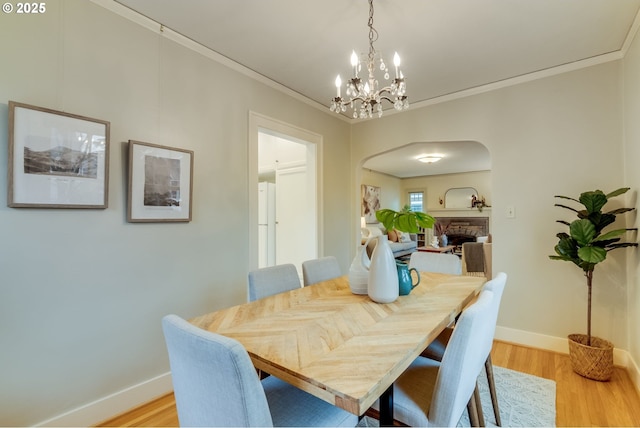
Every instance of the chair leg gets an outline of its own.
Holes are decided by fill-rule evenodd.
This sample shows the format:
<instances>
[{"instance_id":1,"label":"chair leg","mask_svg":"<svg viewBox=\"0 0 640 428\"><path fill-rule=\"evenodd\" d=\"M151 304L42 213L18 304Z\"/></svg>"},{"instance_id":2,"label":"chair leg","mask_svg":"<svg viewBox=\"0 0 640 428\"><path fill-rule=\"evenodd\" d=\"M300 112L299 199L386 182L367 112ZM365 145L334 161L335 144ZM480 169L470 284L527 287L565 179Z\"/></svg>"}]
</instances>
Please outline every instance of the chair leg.
<instances>
[{"instance_id":1,"label":"chair leg","mask_svg":"<svg viewBox=\"0 0 640 428\"><path fill-rule=\"evenodd\" d=\"M268 377L270 374L261 370L262 369L256 369L257 374L260 380L262 380Z\"/></svg>"},{"instance_id":2,"label":"chair leg","mask_svg":"<svg viewBox=\"0 0 640 428\"><path fill-rule=\"evenodd\" d=\"M481 427L485 427L485 418L484 418L480 395L478 386L477 385L477 380L476 382L476 386L474 391L473 398L475 400L476 404L479 426Z\"/></svg>"},{"instance_id":3,"label":"chair leg","mask_svg":"<svg viewBox=\"0 0 640 428\"><path fill-rule=\"evenodd\" d=\"M470 425L472 427L478 427L479 425L477 409L477 404L475 399L475 395L472 395L469 400L467 407Z\"/></svg>"},{"instance_id":4,"label":"chair leg","mask_svg":"<svg viewBox=\"0 0 640 428\"><path fill-rule=\"evenodd\" d=\"M473 393L468 402L467 407L468 414L471 427L485 427L485 423L483 414L482 409L480 403L480 395L478 387L476 381L476 386Z\"/></svg>"},{"instance_id":5,"label":"chair leg","mask_svg":"<svg viewBox=\"0 0 640 428\"><path fill-rule=\"evenodd\" d=\"M501 426L501 420L498 403L497 393L496 393L494 376L493 372L493 368L490 354L485 361L485 369L487 376L488 384L494 413L497 426Z\"/></svg>"}]
</instances>

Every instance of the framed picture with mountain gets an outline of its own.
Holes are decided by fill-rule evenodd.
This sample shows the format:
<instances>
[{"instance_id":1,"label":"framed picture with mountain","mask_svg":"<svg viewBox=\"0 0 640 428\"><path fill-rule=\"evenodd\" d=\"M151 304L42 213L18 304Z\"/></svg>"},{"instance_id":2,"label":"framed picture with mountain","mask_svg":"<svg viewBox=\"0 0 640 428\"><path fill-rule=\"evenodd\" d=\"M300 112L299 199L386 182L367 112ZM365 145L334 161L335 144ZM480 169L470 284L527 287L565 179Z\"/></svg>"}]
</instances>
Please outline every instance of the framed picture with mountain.
<instances>
[{"instance_id":1,"label":"framed picture with mountain","mask_svg":"<svg viewBox=\"0 0 640 428\"><path fill-rule=\"evenodd\" d=\"M110 123L106 121L11 101L9 101L8 182L8 207L58 208L84 208L105 209L108 205L109 141Z\"/></svg>"}]
</instances>

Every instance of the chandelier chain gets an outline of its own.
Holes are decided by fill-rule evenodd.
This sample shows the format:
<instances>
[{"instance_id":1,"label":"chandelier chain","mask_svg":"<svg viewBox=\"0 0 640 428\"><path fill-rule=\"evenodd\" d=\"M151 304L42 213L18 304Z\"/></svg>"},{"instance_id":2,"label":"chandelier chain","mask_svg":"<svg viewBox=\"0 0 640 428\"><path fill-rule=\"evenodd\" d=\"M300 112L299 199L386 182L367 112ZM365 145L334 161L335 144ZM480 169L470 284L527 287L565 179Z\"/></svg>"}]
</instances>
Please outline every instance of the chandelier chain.
<instances>
[{"instance_id":1,"label":"chandelier chain","mask_svg":"<svg viewBox=\"0 0 640 428\"><path fill-rule=\"evenodd\" d=\"M369 32L369 62L372 63L374 62L376 52L373 44L378 38L378 33L373 26L373 19L374 11L373 0L369 0L369 18L368 22Z\"/></svg>"}]
</instances>

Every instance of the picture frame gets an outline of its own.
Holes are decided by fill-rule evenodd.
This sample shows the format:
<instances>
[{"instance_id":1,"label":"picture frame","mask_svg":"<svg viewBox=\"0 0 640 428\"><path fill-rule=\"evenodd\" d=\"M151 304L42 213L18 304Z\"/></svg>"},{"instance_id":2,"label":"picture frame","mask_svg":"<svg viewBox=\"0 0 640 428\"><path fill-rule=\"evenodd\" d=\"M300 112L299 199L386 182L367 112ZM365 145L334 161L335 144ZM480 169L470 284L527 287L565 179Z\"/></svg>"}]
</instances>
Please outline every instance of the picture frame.
<instances>
[{"instance_id":1,"label":"picture frame","mask_svg":"<svg viewBox=\"0 0 640 428\"><path fill-rule=\"evenodd\" d=\"M9 100L8 183L7 205L13 208L68 208L103 209L108 207L109 152L110 122Z\"/></svg>"},{"instance_id":2,"label":"picture frame","mask_svg":"<svg viewBox=\"0 0 640 428\"><path fill-rule=\"evenodd\" d=\"M133 140L129 140L128 195L128 205L127 218L128 222L190 222L192 218L192 196L194 151L170 147Z\"/></svg>"},{"instance_id":3,"label":"picture frame","mask_svg":"<svg viewBox=\"0 0 640 428\"><path fill-rule=\"evenodd\" d=\"M381 207L380 199L381 197L381 188L376 186L361 184L361 217L364 217L366 224L379 223L375 214Z\"/></svg>"}]
</instances>

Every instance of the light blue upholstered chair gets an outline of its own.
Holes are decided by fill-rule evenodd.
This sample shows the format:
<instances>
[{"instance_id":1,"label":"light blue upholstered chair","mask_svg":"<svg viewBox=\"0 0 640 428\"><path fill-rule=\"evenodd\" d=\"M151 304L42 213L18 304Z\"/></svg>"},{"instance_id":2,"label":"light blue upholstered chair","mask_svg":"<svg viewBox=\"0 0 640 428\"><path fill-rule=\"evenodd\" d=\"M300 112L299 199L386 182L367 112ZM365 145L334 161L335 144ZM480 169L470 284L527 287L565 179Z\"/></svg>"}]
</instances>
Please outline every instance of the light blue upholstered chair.
<instances>
[{"instance_id":1,"label":"light blue upholstered chair","mask_svg":"<svg viewBox=\"0 0 640 428\"><path fill-rule=\"evenodd\" d=\"M494 279L487 282L483 289L493 291L494 297L491 307L490 319L491 323L491 341L487 340L478 351L485 359L485 367L492 404L493 409L497 426L502 426L501 421L497 396L490 353L492 348L493 341L501 299L507 280L507 274L503 272L499 272ZM438 361L442 360L444 353L453 331L453 328L446 328L429 346L421 355Z\"/></svg>"},{"instance_id":2,"label":"light blue upholstered chair","mask_svg":"<svg viewBox=\"0 0 640 428\"><path fill-rule=\"evenodd\" d=\"M441 273L447 274L462 275L462 263L460 259L457 255L452 254L432 253L428 252L416 251L411 254L409 264L409 268L415 268L419 271Z\"/></svg>"},{"instance_id":3,"label":"light blue upholstered chair","mask_svg":"<svg viewBox=\"0 0 640 428\"><path fill-rule=\"evenodd\" d=\"M338 277L342 275L338 261L333 255L306 261L302 263L303 279L304 286L311 285L320 282Z\"/></svg>"},{"instance_id":4,"label":"light blue upholstered chair","mask_svg":"<svg viewBox=\"0 0 640 428\"><path fill-rule=\"evenodd\" d=\"M441 362L419 356L398 379L394 384L394 419L410 426L424 426L455 427L466 407L473 425L478 424L474 394L476 387L476 380L483 366L485 359L477 350L484 348L484 343L491 332L491 312L494 293L488 290L483 290L475 303L471 305L463 311L450 338Z\"/></svg>"},{"instance_id":5,"label":"light blue upholstered chair","mask_svg":"<svg viewBox=\"0 0 640 428\"><path fill-rule=\"evenodd\" d=\"M279 293L292 290L301 287L300 281L296 267L292 264L283 264L270 267L266 267L249 272L248 276L249 288L249 301L253 301Z\"/></svg>"},{"instance_id":6,"label":"light blue upholstered chair","mask_svg":"<svg viewBox=\"0 0 640 428\"><path fill-rule=\"evenodd\" d=\"M236 340L206 331L196 327L176 315L167 315L161 320L168 350L179 422L181 426L234 426L238 427L269 426L355 426L358 422L358 417L309 394L272 376L261 382L258 377L248 354L242 345Z\"/></svg>"}]
</instances>

